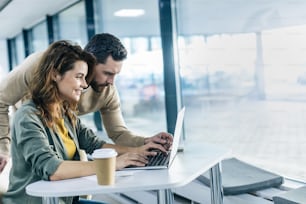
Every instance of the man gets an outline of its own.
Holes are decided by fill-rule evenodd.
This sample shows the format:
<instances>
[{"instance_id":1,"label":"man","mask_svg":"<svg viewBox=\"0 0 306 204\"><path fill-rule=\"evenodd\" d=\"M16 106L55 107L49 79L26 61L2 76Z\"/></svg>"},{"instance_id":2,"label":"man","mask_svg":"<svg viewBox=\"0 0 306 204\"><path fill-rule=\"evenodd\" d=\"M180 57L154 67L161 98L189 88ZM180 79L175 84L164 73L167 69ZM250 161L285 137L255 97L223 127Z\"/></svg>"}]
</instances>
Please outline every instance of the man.
<instances>
[{"instance_id":1,"label":"man","mask_svg":"<svg viewBox=\"0 0 306 204\"><path fill-rule=\"evenodd\" d=\"M111 34L104 33L95 35L86 46L85 50L93 54L97 58L97 63L94 68L94 78L88 81L90 85L87 89L81 96L78 107L80 115L98 111L101 113L104 126L108 136L118 145L129 146L135 147L150 143L154 143L161 144L159 149L168 149L172 143L172 136L168 133L162 132L150 137L146 137L135 134L128 130L123 119L120 107L120 101L117 90L114 84L115 76L120 73L123 64L123 60L127 58L127 52L120 40ZM14 105L24 97L28 90L28 85L32 78L34 70L37 68L43 53L34 53L25 59L24 62L11 71L0 85L0 172L2 172L8 160L9 156L10 135L9 130L9 106ZM149 152L149 148L144 150Z\"/></svg>"}]
</instances>

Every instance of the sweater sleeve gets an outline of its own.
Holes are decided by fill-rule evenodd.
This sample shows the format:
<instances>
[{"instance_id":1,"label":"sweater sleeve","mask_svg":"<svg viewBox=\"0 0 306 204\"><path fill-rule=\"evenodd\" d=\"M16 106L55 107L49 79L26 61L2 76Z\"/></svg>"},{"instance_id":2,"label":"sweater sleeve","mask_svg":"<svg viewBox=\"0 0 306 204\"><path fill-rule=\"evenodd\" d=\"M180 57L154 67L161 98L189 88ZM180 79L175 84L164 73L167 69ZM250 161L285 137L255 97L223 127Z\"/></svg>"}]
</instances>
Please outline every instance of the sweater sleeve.
<instances>
[{"instance_id":1,"label":"sweater sleeve","mask_svg":"<svg viewBox=\"0 0 306 204\"><path fill-rule=\"evenodd\" d=\"M35 53L26 58L23 63L18 66L11 71L0 84L0 154L9 155L10 128L9 125L9 106L16 104L20 100L24 97L28 90L29 83L33 75L34 71L38 65L38 63L42 56L42 53Z\"/></svg>"},{"instance_id":2,"label":"sweater sleeve","mask_svg":"<svg viewBox=\"0 0 306 204\"><path fill-rule=\"evenodd\" d=\"M114 85L112 93L108 93L108 97L104 96L104 100L108 100L107 107L107 108L104 107L100 109L104 126L110 139L119 145L137 147L135 146L140 146L144 144L144 137L136 134L130 131L127 127L124 121L121 110L120 105L120 101L118 93Z\"/></svg>"}]
</instances>

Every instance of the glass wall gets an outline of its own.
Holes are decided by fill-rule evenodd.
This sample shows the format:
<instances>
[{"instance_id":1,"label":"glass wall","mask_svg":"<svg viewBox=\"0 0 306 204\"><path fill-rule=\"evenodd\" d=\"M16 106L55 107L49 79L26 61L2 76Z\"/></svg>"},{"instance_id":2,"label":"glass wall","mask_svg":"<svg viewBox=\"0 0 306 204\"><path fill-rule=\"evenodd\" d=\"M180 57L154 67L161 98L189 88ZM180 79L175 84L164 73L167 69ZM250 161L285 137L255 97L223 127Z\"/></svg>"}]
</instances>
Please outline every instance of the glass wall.
<instances>
[{"instance_id":1,"label":"glass wall","mask_svg":"<svg viewBox=\"0 0 306 204\"><path fill-rule=\"evenodd\" d=\"M292 178L306 180L306 173L301 170L306 168L305 162L306 156L302 153L306 146L306 141L304 134L306 129L304 124L306 107L305 46L305 26L289 27L268 30L247 32L233 23L219 25L226 17L219 18L211 13L206 15L206 9L212 5L208 2L204 3L198 0L192 0L186 1L178 0L177 10L178 20L178 36L179 56L183 98L186 109L185 125L187 141L196 142L200 140L225 146L232 149L233 156L259 166ZM238 24L243 21L242 16L237 23ZM208 19L204 23L198 19ZM256 22L255 16L252 20Z\"/></svg>"},{"instance_id":2,"label":"glass wall","mask_svg":"<svg viewBox=\"0 0 306 204\"><path fill-rule=\"evenodd\" d=\"M0 52L0 80L4 79L5 75L9 72L9 68L8 57L6 52ZM5 40L0 40L0 50L5 51L3 50L7 50L7 45Z\"/></svg>"},{"instance_id":3,"label":"glass wall","mask_svg":"<svg viewBox=\"0 0 306 204\"><path fill-rule=\"evenodd\" d=\"M265 67L265 82L266 94L268 99L281 100L299 101L303 102L306 101L306 58L305 60L306 52L306 42L305 38L306 34L306 25L302 26L298 26L276 29L264 31L262 34L263 50L263 56Z\"/></svg>"},{"instance_id":4,"label":"glass wall","mask_svg":"<svg viewBox=\"0 0 306 204\"><path fill-rule=\"evenodd\" d=\"M120 0L115 3L111 0L95 0L96 18L96 33L106 32L111 33L120 38L128 51L128 57L124 64L121 72L116 80L116 84L118 88L122 104L122 110L128 127L140 133L148 135L152 135L157 132L166 130L164 95L163 74L163 67L159 23L158 0L146 1L136 0L128 2L124 0Z\"/></svg>"},{"instance_id":5,"label":"glass wall","mask_svg":"<svg viewBox=\"0 0 306 204\"><path fill-rule=\"evenodd\" d=\"M22 33L20 33L20 34L16 36L15 41L17 61L16 62L17 65L21 63L25 57L25 52L24 41Z\"/></svg>"},{"instance_id":6,"label":"glass wall","mask_svg":"<svg viewBox=\"0 0 306 204\"><path fill-rule=\"evenodd\" d=\"M221 9L230 5L214 4L210 1L194 0L174 0L177 15L173 16L177 25L179 64L183 102L186 107L185 124L186 142L196 142L200 140L224 146L233 149L233 156L289 177L306 180L305 165L306 154L302 154L306 148L305 126L306 94L306 39L306 27L302 25L298 26L284 26L280 28L265 28L270 21L262 21L266 24L262 27L256 25L255 15L249 18L248 24L242 23L244 19L235 15L228 19L224 16L230 12L221 13ZM116 81L122 104L122 110L128 127L136 132L149 135L166 130L165 104L163 70L158 0L143 1L139 0L94 0L95 33L109 32L120 38L128 51L128 57ZM88 40L85 13L85 1L81 1L53 16L54 22L55 40L65 39L74 41L84 47ZM44 21L32 28L34 51L45 49L47 41L46 25ZM12 62L14 66L24 59L24 43L21 34L11 40L14 52ZM95 129L93 113L81 117L91 128ZM0 56L1 70L5 67ZM222 16L215 16L218 8ZM226 20L240 20L225 24ZM272 1L268 4L261 4L266 8ZM235 6L240 9L240 5Z\"/></svg>"},{"instance_id":7,"label":"glass wall","mask_svg":"<svg viewBox=\"0 0 306 204\"><path fill-rule=\"evenodd\" d=\"M87 42L86 17L85 19L85 5L84 1L80 1L80 2L74 5L69 8L64 10L56 15L55 14L54 20L55 18L55 27L57 32L55 36L57 36L58 40L70 40L77 43L83 47L84 47Z\"/></svg>"},{"instance_id":8,"label":"glass wall","mask_svg":"<svg viewBox=\"0 0 306 204\"><path fill-rule=\"evenodd\" d=\"M47 31L47 26L46 21L44 21L34 26L31 31L33 42L32 40L32 44L33 50L34 52L41 51L45 50L48 46L49 43Z\"/></svg>"}]
</instances>

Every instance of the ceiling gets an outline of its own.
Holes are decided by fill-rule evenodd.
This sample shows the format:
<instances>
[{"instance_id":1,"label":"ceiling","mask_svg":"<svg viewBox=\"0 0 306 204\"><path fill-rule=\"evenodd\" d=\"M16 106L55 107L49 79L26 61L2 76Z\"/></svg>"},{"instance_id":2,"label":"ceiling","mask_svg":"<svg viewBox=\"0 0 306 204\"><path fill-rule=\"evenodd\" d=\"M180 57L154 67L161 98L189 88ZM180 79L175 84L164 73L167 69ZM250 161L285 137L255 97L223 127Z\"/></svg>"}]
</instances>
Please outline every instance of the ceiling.
<instances>
[{"instance_id":1,"label":"ceiling","mask_svg":"<svg viewBox=\"0 0 306 204\"><path fill-rule=\"evenodd\" d=\"M28 28L35 24L44 19L46 15L51 15L72 4L78 0L12 0L5 8L0 11L0 39L12 38L13 37L24 29ZM0 3L4 1L5 0L0 0Z\"/></svg>"},{"instance_id":2,"label":"ceiling","mask_svg":"<svg viewBox=\"0 0 306 204\"><path fill-rule=\"evenodd\" d=\"M175 0L178 2L177 11L178 9L179 33L184 34L203 34L210 35L224 33L239 33L258 32L269 29L289 26L302 25L306 25L306 0L252 0L250 1L242 0ZM108 0L102 1L103 15L105 29L118 34L123 33L126 35L138 35L142 32L151 34L160 32L157 30L151 30L154 28L158 30L159 26L151 23L158 23L158 0L149 0L145 4L143 0ZM48 15L52 15L80 0L12 0L4 9L0 11L0 40L14 37L24 29L29 28L41 21ZM141 8L146 9L146 14L142 20L124 18L117 18L113 16L114 12L120 9L127 8ZM0 0L0 7L2 2L8 0ZM137 27L137 29L131 29L131 27Z\"/></svg>"}]
</instances>

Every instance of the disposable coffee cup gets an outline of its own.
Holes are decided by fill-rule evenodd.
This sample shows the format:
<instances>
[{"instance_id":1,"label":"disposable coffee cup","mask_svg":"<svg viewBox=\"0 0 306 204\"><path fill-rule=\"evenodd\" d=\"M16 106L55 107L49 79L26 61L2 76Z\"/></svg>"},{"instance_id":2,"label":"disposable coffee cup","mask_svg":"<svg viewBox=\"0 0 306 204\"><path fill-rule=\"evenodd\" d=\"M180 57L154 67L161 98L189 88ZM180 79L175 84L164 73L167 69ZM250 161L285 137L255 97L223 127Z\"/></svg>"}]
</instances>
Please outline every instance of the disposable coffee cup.
<instances>
[{"instance_id":1,"label":"disposable coffee cup","mask_svg":"<svg viewBox=\"0 0 306 204\"><path fill-rule=\"evenodd\" d=\"M108 148L104 148L102 149L98 149L93 152L92 156L95 164L95 168L97 179L99 185L113 185L115 182L115 175L116 159L117 153L114 149Z\"/></svg>"}]
</instances>

